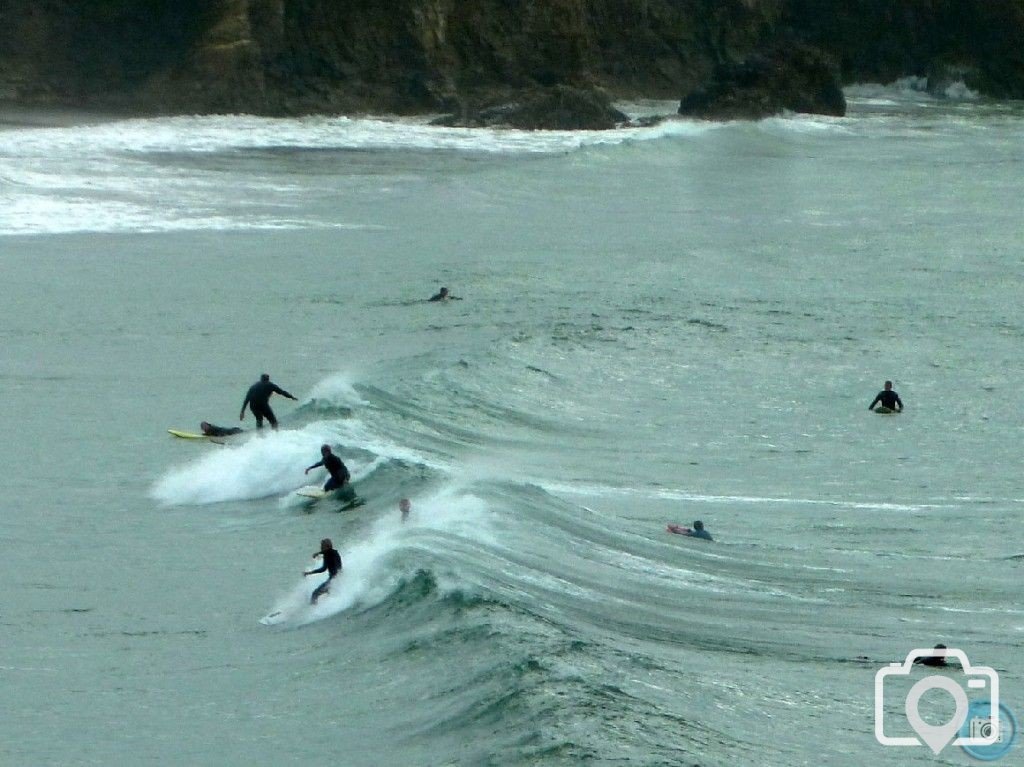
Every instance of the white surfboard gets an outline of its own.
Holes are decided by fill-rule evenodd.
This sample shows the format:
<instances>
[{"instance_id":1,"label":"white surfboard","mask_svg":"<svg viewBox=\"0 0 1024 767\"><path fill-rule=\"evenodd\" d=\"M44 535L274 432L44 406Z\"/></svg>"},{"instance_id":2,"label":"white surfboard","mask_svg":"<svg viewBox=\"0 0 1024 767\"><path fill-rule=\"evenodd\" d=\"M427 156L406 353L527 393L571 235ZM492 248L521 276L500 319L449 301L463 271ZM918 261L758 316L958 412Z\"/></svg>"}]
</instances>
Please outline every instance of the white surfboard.
<instances>
[{"instance_id":1,"label":"white surfboard","mask_svg":"<svg viewBox=\"0 0 1024 767\"><path fill-rule=\"evenodd\" d=\"M225 444L225 437L218 437L173 429L167 429L167 432L173 436L181 439L203 441L221 445Z\"/></svg>"},{"instance_id":2,"label":"white surfboard","mask_svg":"<svg viewBox=\"0 0 1024 767\"><path fill-rule=\"evenodd\" d=\"M295 491L295 495L318 500L323 498L330 494L329 492L323 490L322 486L316 485L310 485L299 488Z\"/></svg>"}]
</instances>

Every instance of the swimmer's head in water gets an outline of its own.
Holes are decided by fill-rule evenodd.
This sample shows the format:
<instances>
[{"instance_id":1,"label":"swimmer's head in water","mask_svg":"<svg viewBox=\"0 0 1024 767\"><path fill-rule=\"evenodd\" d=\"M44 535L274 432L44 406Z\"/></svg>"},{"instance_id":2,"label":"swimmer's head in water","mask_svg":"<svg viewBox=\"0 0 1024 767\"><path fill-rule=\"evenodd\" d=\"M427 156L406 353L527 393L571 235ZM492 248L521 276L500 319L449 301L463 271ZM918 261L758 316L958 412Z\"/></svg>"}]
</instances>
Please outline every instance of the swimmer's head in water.
<instances>
[{"instance_id":1,"label":"swimmer's head in water","mask_svg":"<svg viewBox=\"0 0 1024 767\"><path fill-rule=\"evenodd\" d=\"M441 287L439 293L440 291L440 295L445 296L447 296L450 290L446 287Z\"/></svg>"},{"instance_id":2,"label":"swimmer's head in water","mask_svg":"<svg viewBox=\"0 0 1024 767\"><path fill-rule=\"evenodd\" d=\"M408 498L402 498L399 503L400 511L404 514L409 513L411 509L411 504Z\"/></svg>"},{"instance_id":3,"label":"swimmer's head in water","mask_svg":"<svg viewBox=\"0 0 1024 767\"><path fill-rule=\"evenodd\" d=\"M270 378L269 374L265 373L261 374L260 379L263 382L269 382Z\"/></svg>"},{"instance_id":4,"label":"swimmer's head in water","mask_svg":"<svg viewBox=\"0 0 1024 767\"><path fill-rule=\"evenodd\" d=\"M200 425L201 426L201 430L205 435L211 430L211 426L207 421L202 421Z\"/></svg>"},{"instance_id":5,"label":"swimmer's head in water","mask_svg":"<svg viewBox=\"0 0 1024 767\"><path fill-rule=\"evenodd\" d=\"M702 521L698 520L693 522L693 528L696 530L700 531L704 529L704 525Z\"/></svg>"}]
</instances>

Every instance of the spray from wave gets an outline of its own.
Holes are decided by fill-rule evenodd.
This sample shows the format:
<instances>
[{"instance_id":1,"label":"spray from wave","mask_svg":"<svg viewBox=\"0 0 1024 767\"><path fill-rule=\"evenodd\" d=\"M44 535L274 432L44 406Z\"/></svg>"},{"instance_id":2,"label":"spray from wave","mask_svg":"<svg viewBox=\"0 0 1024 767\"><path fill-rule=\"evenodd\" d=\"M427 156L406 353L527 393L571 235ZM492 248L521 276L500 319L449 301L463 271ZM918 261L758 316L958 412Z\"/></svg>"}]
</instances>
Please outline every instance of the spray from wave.
<instances>
[{"instance_id":1,"label":"spray from wave","mask_svg":"<svg viewBox=\"0 0 1024 767\"><path fill-rule=\"evenodd\" d=\"M447 537L455 536L484 539L488 536L484 524L486 503L478 497L450 487L434 496L413 500L413 510L408 520L402 523L397 510L376 520L366 537L357 541L334 541L343 559L343 571L332 584L329 592L313 605L308 601L314 588L326 578L326 574L305 577L277 600L272 609L260 622L269 625L299 626L324 619L351 609L367 609L383 604L421 568L415 550L435 552ZM310 570L320 565L318 559Z\"/></svg>"}]
</instances>

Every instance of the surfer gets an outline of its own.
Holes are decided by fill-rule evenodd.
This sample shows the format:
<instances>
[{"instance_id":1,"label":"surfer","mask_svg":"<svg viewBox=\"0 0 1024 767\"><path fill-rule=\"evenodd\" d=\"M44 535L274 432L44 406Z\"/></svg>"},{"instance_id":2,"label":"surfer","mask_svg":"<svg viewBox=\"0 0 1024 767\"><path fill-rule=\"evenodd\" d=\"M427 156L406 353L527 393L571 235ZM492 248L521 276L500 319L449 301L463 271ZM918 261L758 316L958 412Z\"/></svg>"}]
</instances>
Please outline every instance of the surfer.
<instances>
[{"instance_id":1,"label":"surfer","mask_svg":"<svg viewBox=\"0 0 1024 767\"><path fill-rule=\"evenodd\" d=\"M322 557L324 561L319 568L304 572L304 577L324 572L328 572L328 578L312 592L310 602L315 605L319 597L329 592L329 586L334 577L342 570L342 560L337 550L333 548L332 542L329 538L321 539L321 551L313 555L313 558Z\"/></svg>"},{"instance_id":2,"label":"surfer","mask_svg":"<svg viewBox=\"0 0 1024 767\"><path fill-rule=\"evenodd\" d=\"M295 397L271 382L269 374L263 373L258 382L252 385L247 392L240 414L240 420L244 420L246 407L250 409L256 420L257 428L262 428L264 418L268 421L273 428L277 428L278 422L269 404L269 399L272 394L276 393L289 399L297 401Z\"/></svg>"},{"instance_id":3,"label":"surfer","mask_svg":"<svg viewBox=\"0 0 1024 767\"><path fill-rule=\"evenodd\" d=\"M698 520L693 522L693 527L689 528L676 524L669 524L667 528L669 532L676 534L699 538L704 540L713 541L712 537L705 529L702 521Z\"/></svg>"},{"instance_id":4,"label":"surfer","mask_svg":"<svg viewBox=\"0 0 1024 767\"><path fill-rule=\"evenodd\" d=\"M205 421L200 423L201 432L204 436L215 437L225 437L241 433L243 430L237 427L225 427L217 426Z\"/></svg>"},{"instance_id":5,"label":"surfer","mask_svg":"<svg viewBox=\"0 0 1024 767\"><path fill-rule=\"evenodd\" d=\"M929 656L920 656L915 658L913 662L917 664L935 667L947 667L946 656L947 647L943 644L936 644L933 650L933 654Z\"/></svg>"},{"instance_id":6,"label":"surfer","mask_svg":"<svg viewBox=\"0 0 1024 767\"><path fill-rule=\"evenodd\" d=\"M686 535L693 537L704 539L709 541L713 541L712 535L705 530L703 521L698 520L693 522L693 526L688 531Z\"/></svg>"},{"instance_id":7,"label":"surfer","mask_svg":"<svg viewBox=\"0 0 1024 767\"><path fill-rule=\"evenodd\" d=\"M406 521L411 511L411 502L406 498L402 498L399 503L399 507L401 514L401 521L404 522Z\"/></svg>"},{"instance_id":8,"label":"surfer","mask_svg":"<svg viewBox=\"0 0 1024 767\"><path fill-rule=\"evenodd\" d=\"M447 287L441 287L438 293L432 296L428 301L433 302L451 300L461 300L461 298L456 296L451 295Z\"/></svg>"},{"instance_id":9,"label":"surfer","mask_svg":"<svg viewBox=\"0 0 1024 767\"><path fill-rule=\"evenodd\" d=\"M893 412L901 412L903 408L903 404L896 392L892 390L892 381L888 380L884 382L884 389L877 394L875 398L869 406L869 410L874 410L876 404L880 403L883 408Z\"/></svg>"},{"instance_id":10,"label":"surfer","mask_svg":"<svg viewBox=\"0 0 1024 767\"><path fill-rule=\"evenodd\" d=\"M325 444L321 447L322 459L305 470L306 475L313 468L324 467L330 475L323 488L327 492L339 489L345 485L351 477L347 468L340 458L333 454L329 445Z\"/></svg>"}]
</instances>

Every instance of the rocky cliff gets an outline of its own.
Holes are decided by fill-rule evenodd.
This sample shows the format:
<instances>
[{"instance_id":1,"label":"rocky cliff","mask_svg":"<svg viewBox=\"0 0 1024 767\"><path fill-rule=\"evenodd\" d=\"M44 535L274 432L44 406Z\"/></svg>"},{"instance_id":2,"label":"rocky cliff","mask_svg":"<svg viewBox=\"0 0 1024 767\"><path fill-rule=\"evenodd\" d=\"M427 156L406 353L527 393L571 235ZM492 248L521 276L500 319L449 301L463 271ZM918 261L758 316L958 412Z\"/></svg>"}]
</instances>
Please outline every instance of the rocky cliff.
<instances>
[{"instance_id":1,"label":"rocky cliff","mask_svg":"<svg viewBox=\"0 0 1024 767\"><path fill-rule=\"evenodd\" d=\"M765 51L778 51L781 41L795 40L833 63L844 80L892 80L901 75L966 76L971 87L999 96L1024 97L1024 0L344 0L6 0L0 7L0 99L164 112L250 112L268 114L319 112L456 112L545 88L604 89L615 96L678 97L708 83L708 78Z\"/></svg>"}]
</instances>

